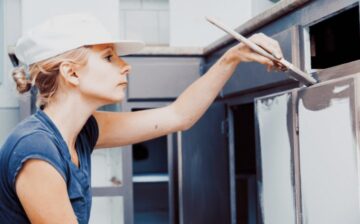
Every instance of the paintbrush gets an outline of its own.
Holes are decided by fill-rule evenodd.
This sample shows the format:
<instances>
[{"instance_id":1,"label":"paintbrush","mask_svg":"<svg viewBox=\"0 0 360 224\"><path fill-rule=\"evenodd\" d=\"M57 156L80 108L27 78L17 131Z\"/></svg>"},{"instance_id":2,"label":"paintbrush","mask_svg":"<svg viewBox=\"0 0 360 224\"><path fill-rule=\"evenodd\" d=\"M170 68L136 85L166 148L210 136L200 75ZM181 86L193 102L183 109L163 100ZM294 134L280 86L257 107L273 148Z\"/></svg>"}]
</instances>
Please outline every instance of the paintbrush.
<instances>
[{"instance_id":1,"label":"paintbrush","mask_svg":"<svg viewBox=\"0 0 360 224\"><path fill-rule=\"evenodd\" d=\"M276 58L274 55L268 52L262 48L245 37L238 33L234 30L227 27L219 21L212 18L206 17L207 21L221 29L229 34L239 41L243 43L253 50L255 52L273 61L278 64L280 64L288 69L293 72L287 73L290 77L300 81L306 85L307 86L309 86L317 83L317 80L312 77L311 75L306 73L302 71L297 67L283 58L281 59Z\"/></svg>"}]
</instances>

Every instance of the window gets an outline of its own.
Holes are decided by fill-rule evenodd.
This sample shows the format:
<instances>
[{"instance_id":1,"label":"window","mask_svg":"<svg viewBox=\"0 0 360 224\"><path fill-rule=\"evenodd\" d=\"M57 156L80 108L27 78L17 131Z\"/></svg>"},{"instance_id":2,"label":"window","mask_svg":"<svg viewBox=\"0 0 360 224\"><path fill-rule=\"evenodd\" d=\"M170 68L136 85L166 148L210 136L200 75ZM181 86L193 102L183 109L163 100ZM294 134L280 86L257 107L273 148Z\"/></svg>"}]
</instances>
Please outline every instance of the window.
<instances>
[{"instance_id":1,"label":"window","mask_svg":"<svg viewBox=\"0 0 360 224\"><path fill-rule=\"evenodd\" d=\"M169 0L120 0L120 19L121 29L120 34L122 38L129 39L139 39L144 41L148 45L161 46L165 46L169 45Z\"/></svg>"},{"instance_id":2,"label":"window","mask_svg":"<svg viewBox=\"0 0 360 224\"><path fill-rule=\"evenodd\" d=\"M307 31L308 31L307 49L306 50L310 55L307 57L310 62L307 67L311 67L311 69L322 69L342 64L360 59L360 44L359 21L359 6L357 6L349 9L338 12L330 17L308 27Z\"/></svg>"}]
</instances>

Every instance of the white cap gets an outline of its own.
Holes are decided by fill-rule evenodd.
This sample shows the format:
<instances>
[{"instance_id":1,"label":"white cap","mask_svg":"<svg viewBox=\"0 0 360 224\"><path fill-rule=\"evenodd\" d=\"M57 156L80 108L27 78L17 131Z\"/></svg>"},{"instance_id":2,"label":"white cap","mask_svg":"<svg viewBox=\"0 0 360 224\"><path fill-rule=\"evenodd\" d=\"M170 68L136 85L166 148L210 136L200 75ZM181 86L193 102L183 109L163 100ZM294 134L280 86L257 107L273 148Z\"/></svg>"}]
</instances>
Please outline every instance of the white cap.
<instances>
[{"instance_id":1,"label":"white cap","mask_svg":"<svg viewBox=\"0 0 360 224\"><path fill-rule=\"evenodd\" d=\"M32 29L19 39L16 44L15 51L16 57L22 62L27 65L47 59L73 49L86 45L113 43L117 52L117 54L121 56L137 52L145 46L144 42L135 40L115 40L100 22L99 20L89 13L77 13L75 14L70 14L54 16Z\"/></svg>"}]
</instances>

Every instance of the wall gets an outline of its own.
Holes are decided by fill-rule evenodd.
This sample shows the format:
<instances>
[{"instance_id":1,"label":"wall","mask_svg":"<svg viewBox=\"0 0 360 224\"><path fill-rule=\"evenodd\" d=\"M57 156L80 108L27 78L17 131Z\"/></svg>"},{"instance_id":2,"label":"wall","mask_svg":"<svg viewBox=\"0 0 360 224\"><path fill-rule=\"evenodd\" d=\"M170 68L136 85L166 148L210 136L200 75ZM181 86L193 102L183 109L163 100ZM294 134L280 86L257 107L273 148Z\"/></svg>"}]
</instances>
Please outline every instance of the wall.
<instances>
[{"instance_id":1,"label":"wall","mask_svg":"<svg viewBox=\"0 0 360 224\"><path fill-rule=\"evenodd\" d=\"M217 18L226 24L230 27L235 28L248 20L253 16L263 11L274 4L271 0L224 0L220 1L216 0L170 0L170 46L185 46L204 47L225 35L225 33L209 23L205 20L205 16Z\"/></svg>"},{"instance_id":2,"label":"wall","mask_svg":"<svg viewBox=\"0 0 360 224\"><path fill-rule=\"evenodd\" d=\"M7 55L6 50L8 45L14 43L20 32L19 28L20 22L19 18L20 14L20 7L19 9L20 1L18 0L1 0L0 4L3 4L1 8L0 15L0 22L2 25L4 32L0 31L0 43L2 46L0 49L1 56L0 59L0 71L2 76L0 86L0 145L1 145L11 130L19 121L19 104L18 102L19 98L13 81L10 73L12 66L10 61Z\"/></svg>"},{"instance_id":3,"label":"wall","mask_svg":"<svg viewBox=\"0 0 360 224\"><path fill-rule=\"evenodd\" d=\"M22 18L24 31L48 17L54 14L70 13L80 11L87 11L91 12L101 20L104 24L117 38L126 39L141 39L148 45L161 45L168 44L169 31L168 30L169 25L168 24L168 0L107 0L101 1L101 10L98 9L100 0L55 1L39 0L23 0L22 8L23 10Z\"/></svg>"},{"instance_id":4,"label":"wall","mask_svg":"<svg viewBox=\"0 0 360 224\"><path fill-rule=\"evenodd\" d=\"M215 0L199 0L195 1L191 0L170 0L170 46L191 46L202 47L207 45L224 35L224 32L209 23L205 20L205 16L209 16L217 18L230 26L234 28L249 19L251 15L251 0L244 0L240 1L236 0L225 0L221 1Z\"/></svg>"},{"instance_id":5,"label":"wall","mask_svg":"<svg viewBox=\"0 0 360 224\"><path fill-rule=\"evenodd\" d=\"M105 26L115 37L119 38L119 14L117 9L119 9L119 0L105 0L101 1L101 10L99 10L99 6L100 2L97 0L79 0L75 1L67 0L58 1L38 0L22 0L22 6L21 4L22 14L22 32L27 31L31 27L37 24L43 20L55 14L59 14L72 13L81 11L85 11L90 12L97 16L100 20Z\"/></svg>"},{"instance_id":6,"label":"wall","mask_svg":"<svg viewBox=\"0 0 360 224\"><path fill-rule=\"evenodd\" d=\"M274 2L280 1L278 0L252 0L252 16L255 16L272 6L274 5Z\"/></svg>"},{"instance_id":7,"label":"wall","mask_svg":"<svg viewBox=\"0 0 360 224\"><path fill-rule=\"evenodd\" d=\"M128 39L141 39L148 45L169 45L169 0L120 0L120 25L121 33L120 31L121 38Z\"/></svg>"}]
</instances>

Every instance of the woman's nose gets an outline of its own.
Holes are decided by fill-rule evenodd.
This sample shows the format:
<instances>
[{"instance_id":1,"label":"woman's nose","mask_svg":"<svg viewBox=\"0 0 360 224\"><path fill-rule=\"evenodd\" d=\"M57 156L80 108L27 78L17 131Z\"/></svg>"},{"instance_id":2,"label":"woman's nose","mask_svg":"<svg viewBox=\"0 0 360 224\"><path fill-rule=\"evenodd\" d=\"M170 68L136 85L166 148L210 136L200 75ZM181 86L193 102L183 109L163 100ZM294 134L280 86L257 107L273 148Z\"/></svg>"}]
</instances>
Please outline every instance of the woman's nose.
<instances>
[{"instance_id":1,"label":"woman's nose","mask_svg":"<svg viewBox=\"0 0 360 224\"><path fill-rule=\"evenodd\" d=\"M121 70L121 74L128 75L129 74L131 70L131 66L128 64L124 65L126 66L122 66Z\"/></svg>"},{"instance_id":2,"label":"woman's nose","mask_svg":"<svg viewBox=\"0 0 360 224\"><path fill-rule=\"evenodd\" d=\"M119 57L119 61L120 71L121 74L125 74L127 75L129 74L131 70L131 66Z\"/></svg>"}]
</instances>

